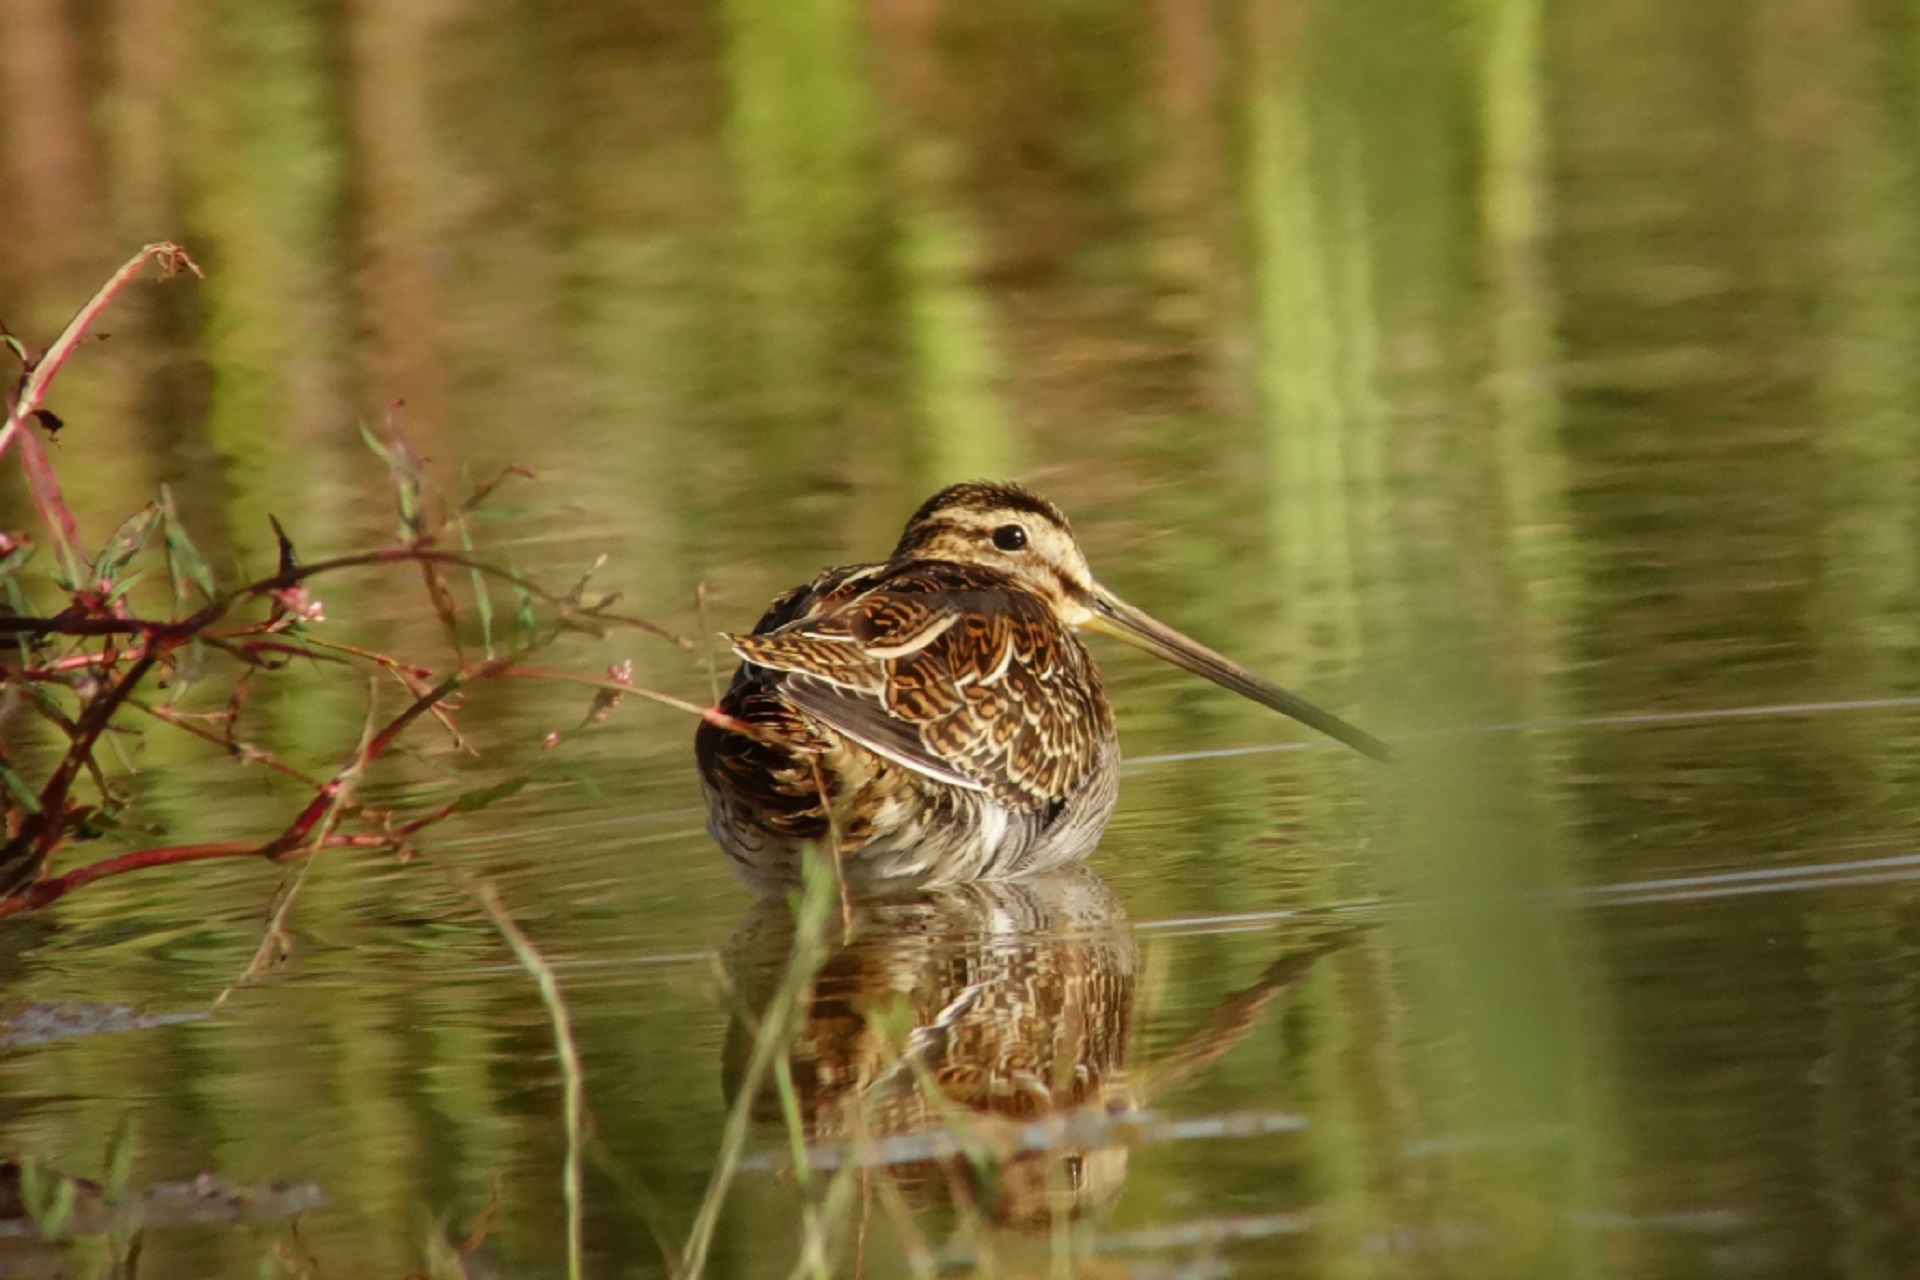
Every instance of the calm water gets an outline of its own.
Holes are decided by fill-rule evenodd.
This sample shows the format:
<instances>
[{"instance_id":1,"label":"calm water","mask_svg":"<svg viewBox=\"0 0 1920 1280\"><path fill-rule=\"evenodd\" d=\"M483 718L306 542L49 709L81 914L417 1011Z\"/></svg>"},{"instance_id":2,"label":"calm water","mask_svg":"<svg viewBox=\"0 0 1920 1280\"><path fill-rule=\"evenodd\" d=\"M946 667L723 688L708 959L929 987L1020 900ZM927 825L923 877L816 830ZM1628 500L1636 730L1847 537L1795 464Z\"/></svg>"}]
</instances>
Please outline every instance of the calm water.
<instances>
[{"instance_id":1,"label":"calm water","mask_svg":"<svg viewBox=\"0 0 1920 1280\"><path fill-rule=\"evenodd\" d=\"M826 563L877 556L933 487L978 474L1024 478L1067 508L1098 572L1129 599L1403 744L1385 770L1132 652L1100 647L1131 764L1094 876L866 909L857 943L826 961L792 1070L824 1144L870 1124L872 1168L833 1209L832 1268L891 1276L911 1266L1121 1276L1892 1277L1920 1273L1920 811L1913 797L1920 722L1920 17L1907 3L1162 0L635 0L546 7L481 0L314 6L287 0L13 0L0 27L0 319L41 341L133 246L172 236L200 255L209 280L138 290L57 387L62 477L94 543L164 482L220 566L270 565L272 512L312 558L389 536L383 476L355 429L392 401L444 480L529 465L481 539L528 569L567 581L597 556L632 610L689 636L748 624L771 595ZM693 1225L746 1064L742 1021L772 998L793 924L735 887L703 832L686 715L636 703L549 754L538 743L585 713L578 689L483 689L464 713L478 758L424 731L370 783L383 801L424 804L534 768L531 787L428 838L421 860L329 853L290 909L291 957L214 1007L258 947L281 872L226 862L99 883L46 914L0 923L0 1011L66 999L202 1018L0 1049L0 1150L98 1177L112 1133L134 1123L134 1182L316 1183L329 1206L283 1221L151 1231L141 1276L405 1276L496 1204L474 1276L563 1275L561 1074L538 992L450 869L487 881L554 965L574 1019L592 1122L583 1217L590 1275L661 1276ZM889 1038L912 1029L962 1093L968 1053L1002 1044L1085 1110L1070 1134L945 1126L1004 1157L981 1165L886 1135L927 1126L927 1094L887 1072ZM67 855L273 832L299 801L272 780L162 732L126 741L146 830ZM778 1278L806 1261L810 1198L789 1172L777 1102L763 1100L712 1248L710 1275ZM358 741L367 691L303 671L248 707L247 733L319 770ZM331 634L444 662L438 626L409 576L323 583ZM626 635L569 644L554 662L591 673L630 657L643 684L704 700L707 656ZM0 1235L0 1275L58 1275L60 1263ZM3 522L31 520L7 462Z\"/></svg>"}]
</instances>

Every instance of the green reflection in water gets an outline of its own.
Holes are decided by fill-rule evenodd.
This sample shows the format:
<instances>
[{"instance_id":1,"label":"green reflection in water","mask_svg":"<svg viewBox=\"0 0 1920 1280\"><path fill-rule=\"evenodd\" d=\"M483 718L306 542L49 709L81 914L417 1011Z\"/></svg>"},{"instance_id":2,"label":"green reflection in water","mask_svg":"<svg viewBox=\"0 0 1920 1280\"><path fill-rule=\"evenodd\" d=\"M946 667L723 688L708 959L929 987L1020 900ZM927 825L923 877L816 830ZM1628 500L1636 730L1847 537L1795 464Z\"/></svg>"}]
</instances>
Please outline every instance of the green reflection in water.
<instances>
[{"instance_id":1,"label":"green reflection in water","mask_svg":"<svg viewBox=\"0 0 1920 1280\"><path fill-rule=\"evenodd\" d=\"M1889 520L1886 512L1908 509L1920 488L1920 388L1911 357L1920 329L1914 271L1920 264L1920 236L1907 213L1920 186L1912 112L1916 81L1912 61L1877 51L1866 55L1865 127L1812 157L1817 166L1840 160L1833 269L1818 275L1817 302L1830 335L1818 380L1833 425L1820 450L1824 508L1818 610L1829 626L1822 636L1820 660L1833 686L1866 693L1900 682L1917 637L1910 605L1920 574L1910 520ZM1920 1265L1911 1234L1893 1226L1920 1213L1920 1129L1909 1101L1920 1089L1915 1073L1917 991L1902 936L1914 903L1913 890L1897 887L1868 905L1812 911L1803 925L1820 994L1819 1057L1812 1073L1820 1199L1833 1215L1838 1231L1827 1263L1848 1277L1896 1277ZM1899 751L1888 751L1889 737L1834 725L1818 741L1840 763L1840 793L1851 807L1884 812L1903 803L1915 782L1911 734L1898 735ZM1832 74L1851 52L1839 42L1808 48L1808 75Z\"/></svg>"},{"instance_id":2,"label":"green reflection in water","mask_svg":"<svg viewBox=\"0 0 1920 1280\"><path fill-rule=\"evenodd\" d=\"M329 64L330 25L305 5L272 3L217 6L194 15L194 91L180 103L180 143L191 239L204 245L206 317L201 350L213 383L202 431L225 464L223 501L227 537L242 563L260 572L271 563L270 513L305 540L344 517L348 491L335 476L340 442L352 439L353 421L341 394L343 318L339 281L345 168L337 109L339 88ZM268 747L316 769L354 740L363 711L362 690L344 690L322 673L297 668L286 673L280 697L260 701L258 735Z\"/></svg>"},{"instance_id":3,"label":"green reflection in water","mask_svg":"<svg viewBox=\"0 0 1920 1280\"><path fill-rule=\"evenodd\" d=\"M971 478L1015 476L1020 466L1006 409L997 393L999 366L986 298L974 279L982 267L977 232L958 209L949 148L936 138L903 138L898 178L907 193L901 215L899 259L906 288L923 461L918 470L929 493L939 486Z\"/></svg>"},{"instance_id":4,"label":"green reflection in water","mask_svg":"<svg viewBox=\"0 0 1920 1280\"><path fill-rule=\"evenodd\" d=\"M752 416L763 423L743 458L763 486L817 476L837 453L829 442L841 409L836 387L845 362L846 323L860 288L856 264L871 232L875 140L858 9L846 0L809 0L795 5L766 0L730 0L724 5L729 105L727 143L735 160L749 269L739 275L752 343L744 370L759 404Z\"/></svg>"},{"instance_id":5,"label":"green reflection in water","mask_svg":"<svg viewBox=\"0 0 1920 1280\"><path fill-rule=\"evenodd\" d=\"M1279 602L1273 617L1291 678L1361 658L1354 515L1372 496L1356 464L1382 429L1372 349L1376 333L1363 188L1343 119L1309 93L1321 26L1289 24L1283 5L1260 5L1249 11L1244 194L1252 242L1256 367L1270 468L1268 528ZM1390 1046L1395 1000L1362 966L1347 965L1340 984L1320 984L1310 993L1312 1021L1299 1053L1300 1089L1316 1101L1305 1141L1309 1199L1327 1219L1314 1236L1313 1269L1331 1276L1354 1276L1372 1270L1361 1244L1398 1215L1368 1133L1405 1085L1391 1050L1366 1058L1363 1045ZM1337 896L1365 890L1354 863L1331 853L1351 848L1354 832L1343 816L1309 801L1288 831L1316 889ZM1340 762L1300 770L1313 792L1338 793Z\"/></svg>"},{"instance_id":6,"label":"green reflection in water","mask_svg":"<svg viewBox=\"0 0 1920 1280\"><path fill-rule=\"evenodd\" d=\"M1377 50L1364 26L1335 19L1291 25L1273 17L1256 30L1248 132L1249 205L1254 219L1261 379L1274 458L1273 531L1289 652L1360 665L1380 637L1388 660L1364 668L1394 674L1403 722L1459 725L1549 714L1552 700L1503 691L1482 653L1518 631L1517 651L1553 670L1550 643L1522 584L1539 580L1537 564L1505 554L1509 527L1541 546L1537 508L1551 508L1557 447L1537 359L1546 325L1539 298L1501 294L1491 313L1496 375L1492 425L1507 442L1486 476L1467 442L1484 429L1486 402L1446 357L1487 314L1460 270L1457 231L1474 227L1477 193L1445 162L1467 117L1466 67ZM1382 845L1329 798L1342 790L1333 768L1307 771L1313 795L1296 827L1311 851L1368 847L1385 881L1420 898L1457 904L1399 925L1396 965L1348 968L1349 986L1315 1005L1326 1025L1303 1061L1323 1100L1311 1138L1317 1184L1333 1218L1317 1256L1325 1272L1371 1273L1364 1243L1401 1226L1437 1242L1449 1228L1418 1188L1431 1175L1382 1138L1414 1129L1485 1134L1487 1149L1438 1157L1452 1209L1472 1203L1494 1237L1469 1248L1484 1274L1595 1274L1601 1261L1575 1219L1595 1192L1594 1114L1586 1080L1598 1030L1577 1024L1576 934L1568 923L1517 905L1515 895L1559 884L1557 821L1541 763L1510 744L1465 744L1430 752L1412 744L1401 763L1372 780L1374 801L1400 811L1401 830ZM1488 124L1484 201L1502 211L1485 233L1495 255L1538 254L1536 233L1519 212L1539 196L1536 172L1518 166L1515 117L1538 110L1511 27L1528 13L1488 14ZM1351 864L1335 858L1315 877L1328 897L1365 891ZM1390 82L1417 87L1418 113L1351 87ZM1508 491L1529 509L1510 524L1485 520L1475 508ZM1455 443L1449 459L1420 456L1446 439ZM1423 537L1423 525L1447 529L1443 541Z\"/></svg>"},{"instance_id":7,"label":"green reflection in water","mask_svg":"<svg viewBox=\"0 0 1920 1280\"><path fill-rule=\"evenodd\" d=\"M302 455L320 422L341 433L340 404L330 388L341 337L337 280L343 163L324 21L307 6L269 1L208 9L198 18L202 59L183 116L195 228L209 245L207 349L215 387L205 430L229 461L234 535L258 546L270 507L291 502L300 509L284 515L322 514L307 486L297 483Z\"/></svg>"}]
</instances>

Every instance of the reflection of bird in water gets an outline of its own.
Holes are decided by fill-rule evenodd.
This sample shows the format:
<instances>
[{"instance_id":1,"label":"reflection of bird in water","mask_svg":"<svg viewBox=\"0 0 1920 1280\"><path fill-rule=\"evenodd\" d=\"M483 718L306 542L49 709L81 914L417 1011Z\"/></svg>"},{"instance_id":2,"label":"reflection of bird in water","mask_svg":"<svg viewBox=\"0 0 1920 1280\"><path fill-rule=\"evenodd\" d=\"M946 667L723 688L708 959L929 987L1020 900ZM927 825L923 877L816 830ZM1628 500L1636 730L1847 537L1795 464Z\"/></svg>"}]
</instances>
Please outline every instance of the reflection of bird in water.
<instances>
[{"instance_id":1,"label":"reflection of bird in water","mask_svg":"<svg viewBox=\"0 0 1920 1280\"><path fill-rule=\"evenodd\" d=\"M858 904L849 941L833 951L818 970L789 1056L810 1143L941 1131L943 1109L957 1107L969 1115L1024 1121L1095 1102L1124 1061L1134 997L1135 947L1123 911L1105 882L1080 867L1023 880L983 882ZM998 1219L1015 1220L1048 1210L1053 1173L1071 1201L1108 1199L1124 1172L1126 1152L1027 1153L1004 1164L987 1208ZM743 1002L758 1015L781 980L794 942L793 916L783 899L765 898L755 905L738 929L728 964ZM942 1198L951 1176L965 1180L970 1199L988 1194L961 1161L931 1159L893 1164L891 1174L914 1201ZM734 1094L753 1035L736 1020L725 1055L728 1092ZM755 1109L763 1119L779 1119L778 1100L763 1093Z\"/></svg>"},{"instance_id":2,"label":"reflection of bird in water","mask_svg":"<svg viewBox=\"0 0 1920 1280\"><path fill-rule=\"evenodd\" d=\"M1031 1227L1107 1205L1117 1198L1128 1168L1127 1136L1114 1120L1217 1058L1250 1029L1273 997L1347 936L1328 936L1275 962L1256 984L1213 1009L1197 1029L1152 1065L1127 1070L1135 998L1136 949L1124 912L1105 882L1086 868L1070 867L1023 880L981 882L858 903L848 941L828 952L801 1007L789 1059L806 1141L814 1147L852 1143L852 1159L883 1166L911 1204L924 1206L957 1198L1003 1226ZM793 958L796 921L784 900L765 897L747 913L730 948L728 968L751 1025L760 1025ZM748 1022L737 1017L729 1034L722 1074L730 1100L739 1093L755 1036ZM775 1092L765 1088L754 1100L756 1118L779 1124L782 1112ZM1028 1125L1042 1120L1064 1124L1037 1144Z\"/></svg>"},{"instance_id":3,"label":"reflection of bird in water","mask_svg":"<svg viewBox=\"0 0 1920 1280\"><path fill-rule=\"evenodd\" d=\"M887 562L831 569L777 599L750 635L730 637L742 663L714 718L700 725L695 744L714 836L745 880L757 887L797 881L800 849L834 836L850 880L942 883L1029 873L1083 858L1097 840L1116 800L1119 744L1099 676L1076 630L1104 631L1384 760L1390 752L1379 740L1152 619L1096 583L1062 513L1046 500L1012 484L971 483L945 488L916 511Z\"/></svg>"}]
</instances>

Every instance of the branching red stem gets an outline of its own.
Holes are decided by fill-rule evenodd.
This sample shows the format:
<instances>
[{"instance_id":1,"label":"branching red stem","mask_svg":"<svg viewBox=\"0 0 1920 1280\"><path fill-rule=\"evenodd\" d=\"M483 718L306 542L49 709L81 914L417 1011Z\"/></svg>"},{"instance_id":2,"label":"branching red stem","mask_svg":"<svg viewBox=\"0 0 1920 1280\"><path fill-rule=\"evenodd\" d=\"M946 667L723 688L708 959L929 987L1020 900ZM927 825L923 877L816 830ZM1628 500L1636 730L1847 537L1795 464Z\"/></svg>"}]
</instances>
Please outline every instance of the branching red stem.
<instances>
[{"instance_id":1,"label":"branching red stem","mask_svg":"<svg viewBox=\"0 0 1920 1280\"><path fill-rule=\"evenodd\" d=\"M260 843L249 841L226 841L143 849L107 858L37 883L18 895L0 900L0 919L25 911L42 908L94 881L149 868L205 860L260 857L264 851ZM377 849L391 846L394 841L383 835L351 835L333 834L321 841L319 847Z\"/></svg>"},{"instance_id":2,"label":"branching red stem","mask_svg":"<svg viewBox=\"0 0 1920 1280\"><path fill-rule=\"evenodd\" d=\"M299 565L283 532L277 572L217 596L183 617L161 619L132 617L116 574L154 526L148 512L108 545L116 558L97 566L86 557L44 446L30 426L54 379L105 309L153 260L169 274L199 268L182 247L162 242L141 249L78 312L39 358L29 356L0 430L0 454L17 445L30 494L49 531L72 606L52 617L0 615L0 637L53 636L94 639L99 653L71 653L28 667L0 668L0 681L39 686L70 670L93 669L99 675L80 689L81 707L70 722L41 695L33 704L68 736L68 749L32 801L39 811L23 816L0 851L0 918L45 906L96 880L150 867L213 859L261 857L280 862L331 847L394 847L423 826L460 810L457 801L422 819L396 826L387 812L346 807L356 779L424 715L434 714L461 740L450 719L453 694L470 683L507 677L570 681L691 711L726 727L752 732L716 710L625 683L515 666L514 662L569 631L602 634L610 626L632 627L690 649L692 642L642 619L612 612L614 594L585 599L586 576L568 592L556 592L469 553L440 550L418 519L407 520L400 543ZM238 700L253 672L278 668L277 656L384 667L413 695L408 707L365 738L353 758L322 783L263 753L256 753L269 767L307 783L316 794L273 840L214 842L137 850L50 877L51 857L80 820L72 792L84 771L107 793L93 754L123 707L131 706L232 751L252 750L234 739ZM455 647L458 671L427 688L428 671L371 651L310 639L292 630L307 600L286 594L319 575L355 568L405 563L417 566ZM441 571L452 566L499 581L551 608L553 618L515 655L469 666L461 656L453 600ZM171 708L146 705L133 697L143 680L170 669L176 652L198 639L245 663L227 710L225 737ZM397 440L384 450L414 499L416 518L420 463ZM529 473L510 466L467 497L441 527L460 524L509 475ZM270 616L229 620L244 604L272 599ZM334 824L347 815L362 827L385 825L373 834L338 835ZM169 562L178 590L181 570L174 566L173 526L168 524ZM158 510L173 521L170 498Z\"/></svg>"},{"instance_id":3,"label":"branching red stem","mask_svg":"<svg viewBox=\"0 0 1920 1280\"><path fill-rule=\"evenodd\" d=\"M687 648L692 642L643 619L586 608L577 608L563 595L539 586L518 574L478 558L416 544L401 544L308 563L243 586L183 618L166 620L75 615L70 611L48 617L0 616L0 633L87 636L127 634L163 641L181 641L204 632L240 603L294 587L317 575L350 568L422 562L466 568L512 584L548 604L569 608L573 616L640 629Z\"/></svg>"},{"instance_id":4,"label":"branching red stem","mask_svg":"<svg viewBox=\"0 0 1920 1280\"><path fill-rule=\"evenodd\" d=\"M383 754L414 721L470 681L488 678L506 665L506 659L501 659L472 670L452 675L419 697L377 732L371 735L352 760L325 784L282 833L260 851L275 861L285 860L304 848L311 832L339 802L339 798L350 780Z\"/></svg>"},{"instance_id":5,"label":"branching red stem","mask_svg":"<svg viewBox=\"0 0 1920 1280\"><path fill-rule=\"evenodd\" d=\"M65 832L68 793L76 777L91 766L93 748L121 706L156 663L158 654L150 647L143 649L108 689L91 700L78 718L68 750L38 796L39 812L27 816L18 834L0 849L0 881L9 889L37 876Z\"/></svg>"}]
</instances>

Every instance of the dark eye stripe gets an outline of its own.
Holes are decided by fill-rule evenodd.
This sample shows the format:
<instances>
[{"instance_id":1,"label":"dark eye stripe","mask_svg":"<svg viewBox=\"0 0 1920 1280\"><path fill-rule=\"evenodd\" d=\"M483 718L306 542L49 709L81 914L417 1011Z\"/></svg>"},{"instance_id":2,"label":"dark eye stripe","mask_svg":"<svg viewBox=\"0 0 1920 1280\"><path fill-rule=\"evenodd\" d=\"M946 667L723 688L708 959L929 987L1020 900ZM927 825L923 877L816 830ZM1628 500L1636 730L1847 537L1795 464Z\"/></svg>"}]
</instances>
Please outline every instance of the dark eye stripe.
<instances>
[{"instance_id":1,"label":"dark eye stripe","mask_svg":"<svg viewBox=\"0 0 1920 1280\"><path fill-rule=\"evenodd\" d=\"M1087 591L1058 569L1054 568L1053 575L1061 599L1086 603L1089 599Z\"/></svg>"}]
</instances>

